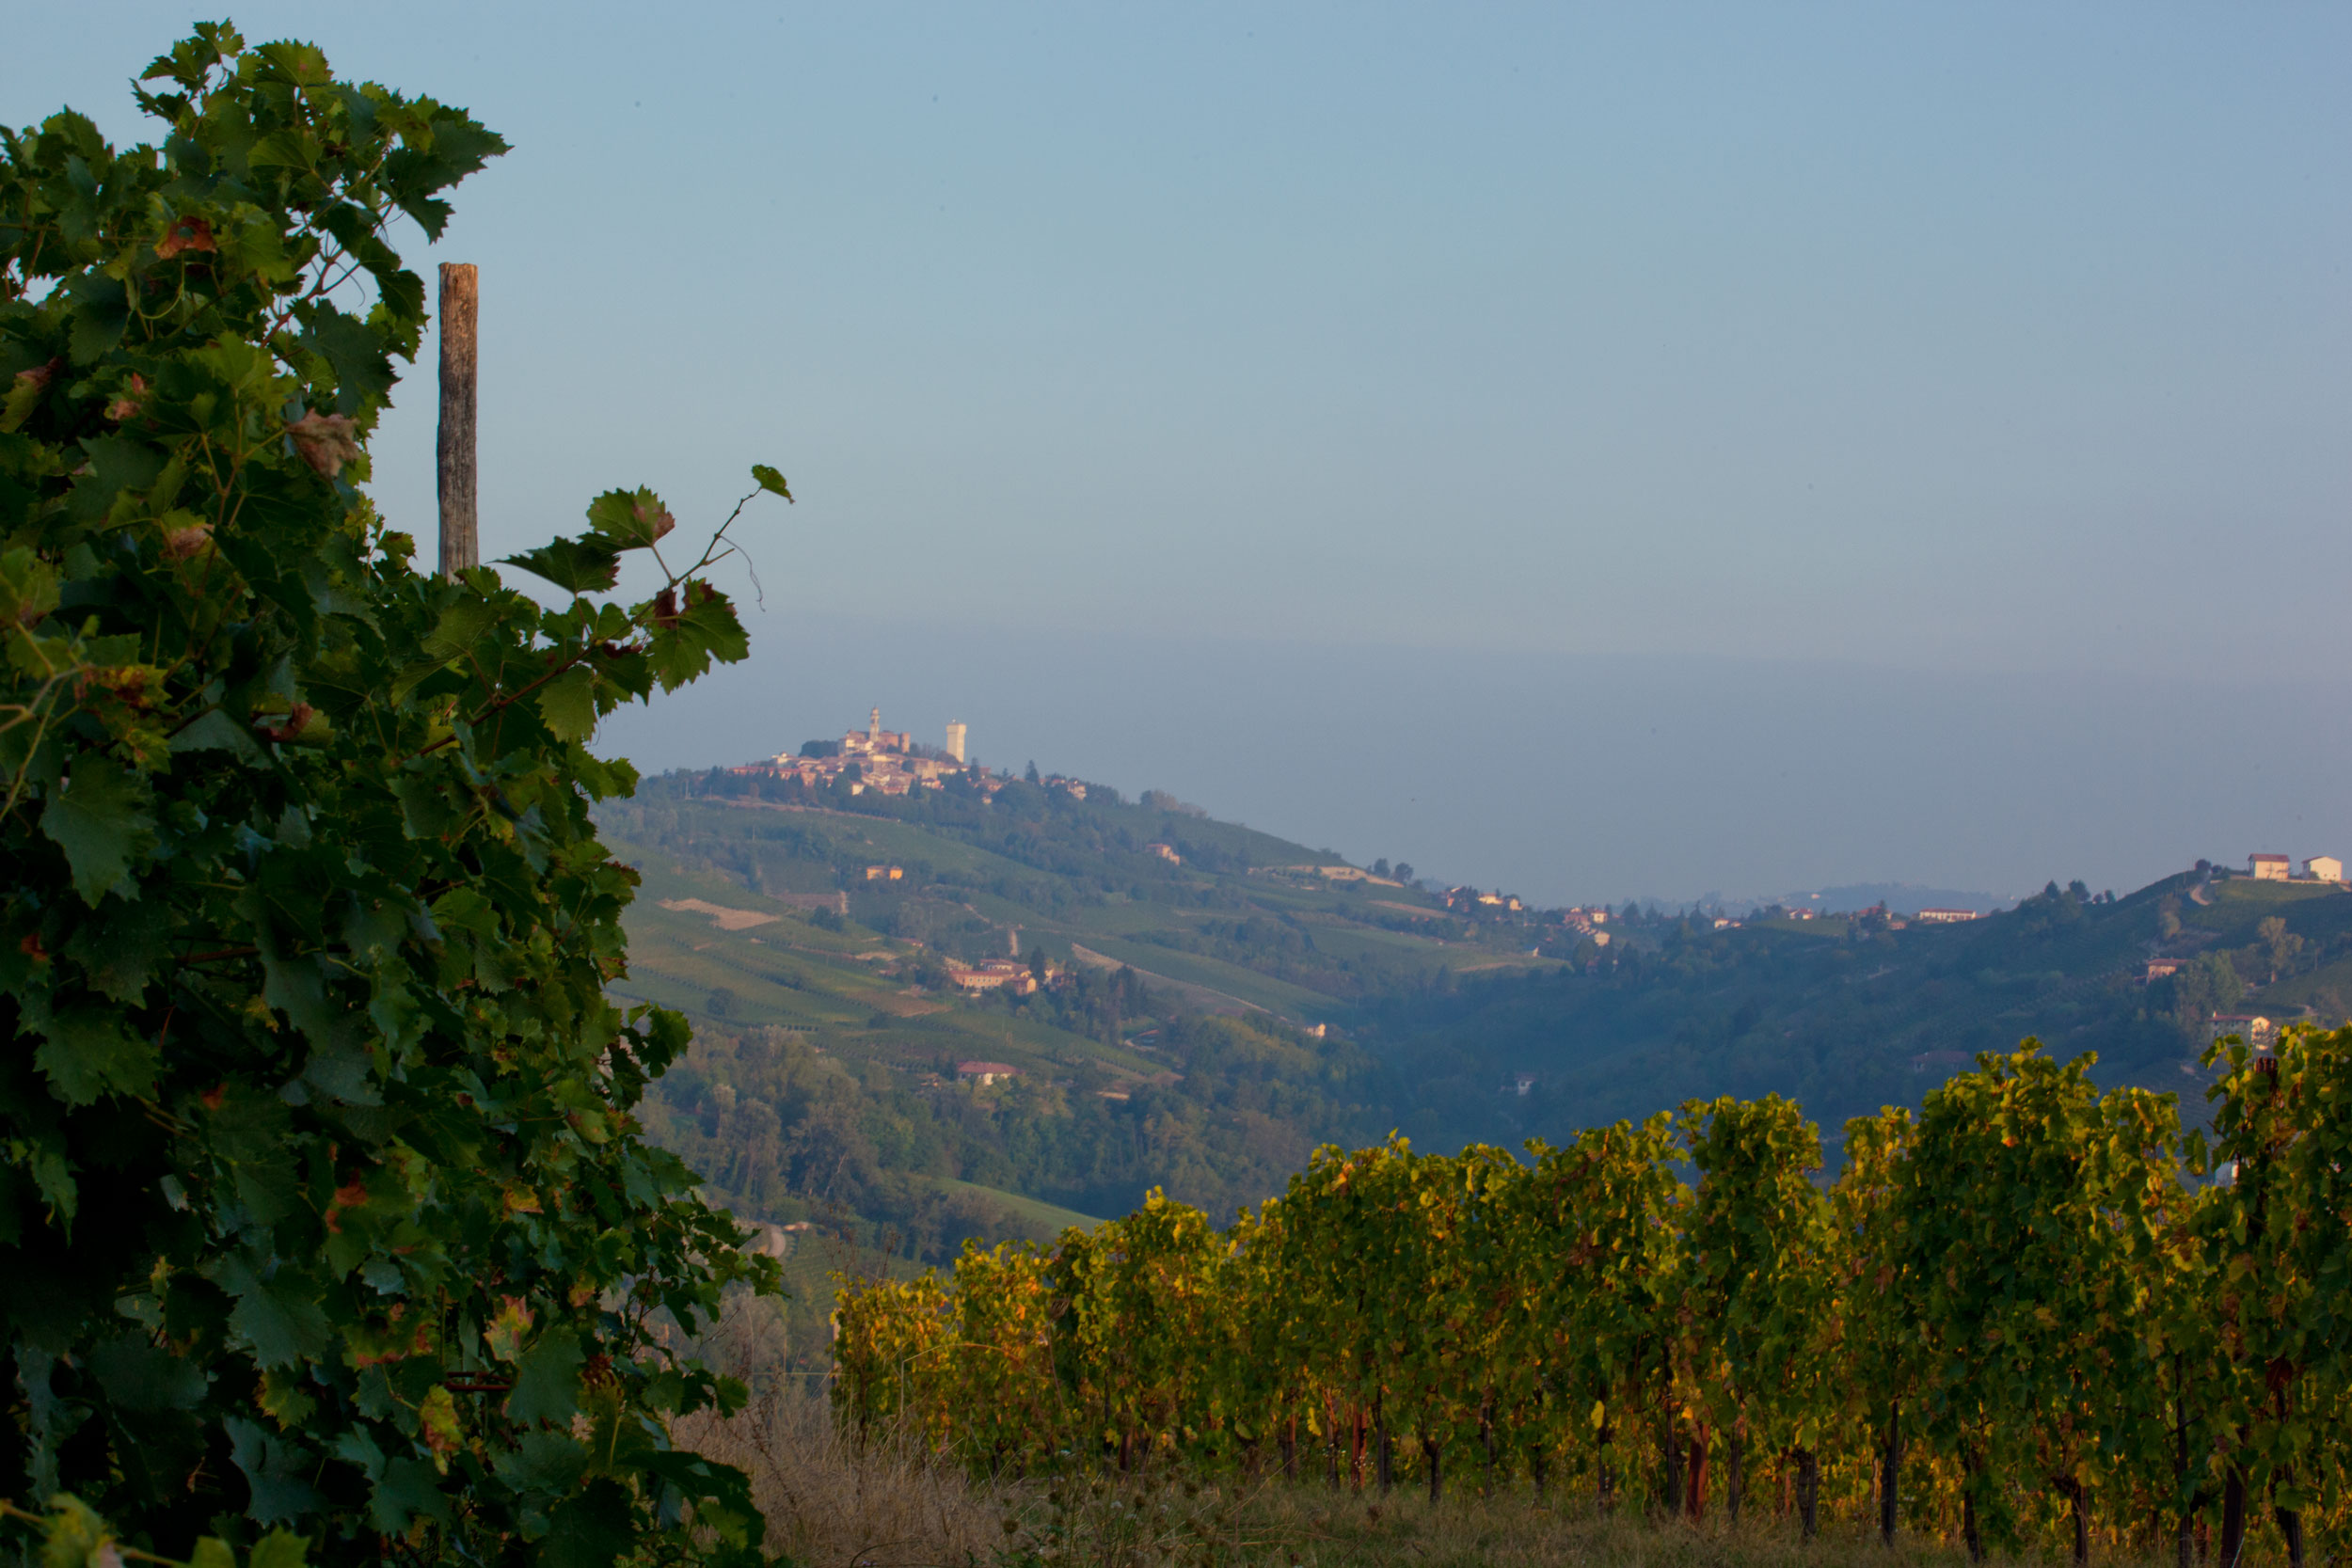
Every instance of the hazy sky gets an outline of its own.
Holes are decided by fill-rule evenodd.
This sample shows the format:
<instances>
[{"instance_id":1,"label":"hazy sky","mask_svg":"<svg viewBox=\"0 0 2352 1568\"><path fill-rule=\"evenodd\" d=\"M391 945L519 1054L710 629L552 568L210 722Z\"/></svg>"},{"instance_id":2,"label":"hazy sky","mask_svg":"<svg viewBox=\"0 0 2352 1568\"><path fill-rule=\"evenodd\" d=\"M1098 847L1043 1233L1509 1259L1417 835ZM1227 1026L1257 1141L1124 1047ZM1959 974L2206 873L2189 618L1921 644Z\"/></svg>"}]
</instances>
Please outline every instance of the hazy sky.
<instances>
[{"instance_id":1,"label":"hazy sky","mask_svg":"<svg viewBox=\"0 0 2352 1568\"><path fill-rule=\"evenodd\" d=\"M752 755L846 723L884 694L923 732L952 716L1120 785L1211 788L1210 807L1340 848L1555 896L1671 895L1890 877L2012 891L2056 874L2126 886L2201 855L2345 847L2343 643L2352 504L2351 8L2134 4L2005 6L305 7L239 7L248 35L311 37L342 71L469 105L516 150L462 190L446 243L412 255L482 264L485 554L568 530L594 491L651 483L691 525L722 514L754 459L783 467L803 504L753 532L768 592L757 664L707 701L614 733L647 766ZM124 82L200 11L109 4L8 9L0 118L21 126L66 101L136 136ZM430 537L430 374L411 383L378 443L379 497ZM1839 787L1764 787L1767 763ZM1322 738L1311 753L1285 750L1286 714Z\"/></svg>"}]
</instances>

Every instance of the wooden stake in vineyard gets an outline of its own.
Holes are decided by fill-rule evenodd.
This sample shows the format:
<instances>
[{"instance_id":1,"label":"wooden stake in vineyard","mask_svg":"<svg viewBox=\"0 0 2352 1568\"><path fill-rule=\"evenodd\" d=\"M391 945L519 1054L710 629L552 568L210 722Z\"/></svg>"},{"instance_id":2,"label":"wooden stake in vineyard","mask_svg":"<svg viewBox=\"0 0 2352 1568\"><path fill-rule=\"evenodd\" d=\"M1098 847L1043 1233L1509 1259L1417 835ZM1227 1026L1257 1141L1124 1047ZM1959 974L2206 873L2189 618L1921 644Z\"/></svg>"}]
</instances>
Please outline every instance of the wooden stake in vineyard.
<instances>
[{"instance_id":1,"label":"wooden stake in vineyard","mask_svg":"<svg viewBox=\"0 0 2352 1568\"><path fill-rule=\"evenodd\" d=\"M477 494L477 356L478 271L472 263L442 263L439 268L439 419L437 441L437 485L439 511L439 568L444 578L479 565Z\"/></svg>"}]
</instances>

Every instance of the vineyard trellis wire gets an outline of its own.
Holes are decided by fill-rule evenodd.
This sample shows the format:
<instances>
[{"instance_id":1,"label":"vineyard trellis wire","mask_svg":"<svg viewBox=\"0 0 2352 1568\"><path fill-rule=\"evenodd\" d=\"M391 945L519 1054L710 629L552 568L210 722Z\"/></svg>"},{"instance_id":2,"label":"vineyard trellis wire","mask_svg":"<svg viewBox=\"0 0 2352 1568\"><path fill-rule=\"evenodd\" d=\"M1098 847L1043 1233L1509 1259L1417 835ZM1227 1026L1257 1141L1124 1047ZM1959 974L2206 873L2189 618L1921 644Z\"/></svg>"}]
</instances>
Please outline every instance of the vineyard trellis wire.
<instances>
[{"instance_id":1,"label":"vineyard trellis wire","mask_svg":"<svg viewBox=\"0 0 2352 1568\"><path fill-rule=\"evenodd\" d=\"M1774 1510L1812 1535L1820 1518L1961 1538L1973 1555L2040 1548L2087 1559L2094 1537L2232 1566L2264 1529L2293 1563L2352 1544L2345 1492L2352 1322L2352 1032L2289 1031L2272 1055L2230 1039L2211 1048L2213 1137L2183 1130L2175 1096L2093 1085L2090 1056L2058 1064L2030 1038L1902 1108L1848 1123L1843 1171L1824 1180L1819 1132L1785 1099L1692 1101L1676 1114L1584 1132L1567 1146L1421 1154L1400 1137L1363 1150L1320 1149L1284 1192L1219 1232L1204 1214L1154 1192L1136 1213L1047 1245L969 1246L950 1276L847 1284L837 1313L835 1401L845 1422L912 1421L943 1453L993 1471L1181 1465L1348 1487L1580 1488L1599 1508L1689 1515Z\"/></svg>"}]
</instances>

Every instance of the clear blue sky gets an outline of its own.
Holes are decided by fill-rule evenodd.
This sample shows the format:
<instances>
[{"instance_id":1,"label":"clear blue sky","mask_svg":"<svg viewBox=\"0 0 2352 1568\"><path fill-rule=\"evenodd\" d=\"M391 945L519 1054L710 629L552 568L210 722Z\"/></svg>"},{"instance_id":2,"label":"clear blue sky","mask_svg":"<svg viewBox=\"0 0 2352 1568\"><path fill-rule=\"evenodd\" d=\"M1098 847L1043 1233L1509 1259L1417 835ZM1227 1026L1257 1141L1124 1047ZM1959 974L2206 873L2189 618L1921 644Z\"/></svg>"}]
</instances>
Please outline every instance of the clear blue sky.
<instances>
[{"instance_id":1,"label":"clear blue sky","mask_svg":"<svg viewBox=\"0 0 2352 1568\"><path fill-rule=\"evenodd\" d=\"M1896 877L2010 890L2056 875L2128 885L2198 856L2352 848L2339 789L2296 767L2241 768L2249 752L2337 753L2352 501L2352 10L2341 6L2020 6L556 7L240 7L247 35L311 37L343 71L469 105L516 150L467 188L439 258L484 266L485 546L499 554L573 525L589 493L648 482L690 522L717 515L754 458L782 466L803 503L763 535L759 665L703 703L614 735L646 765L735 758L841 727L877 699L925 732L949 718L1126 787L1190 783L1219 814L1547 896L1624 896ZM123 81L198 14L171 5L11 8L0 118L21 125L66 101L137 135ZM1917 786L1888 727L1936 736L1951 799L1872 827L1801 790L1766 821L1718 809L1758 768L1860 781L1882 801ZM431 398L417 380L379 443L381 499L429 535ZM1645 763L1647 722L1737 689L1758 724L1745 741ZM1615 779L1614 793L1401 786L1475 713L1485 779ZM1355 714L1347 768L1284 752L1281 715L1309 701ZM2151 750L2083 745L2114 722L2122 691ZM1034 655L1014 675L968 653L1016 629ZM2030 811L1994 774L2045 758ZM1429 649L1447 679L1400 680L1396 650ZM1172 736L1119 703L1232 730ZM887 646L869 675L815 641Z\"/></svg>"}]
</instances>

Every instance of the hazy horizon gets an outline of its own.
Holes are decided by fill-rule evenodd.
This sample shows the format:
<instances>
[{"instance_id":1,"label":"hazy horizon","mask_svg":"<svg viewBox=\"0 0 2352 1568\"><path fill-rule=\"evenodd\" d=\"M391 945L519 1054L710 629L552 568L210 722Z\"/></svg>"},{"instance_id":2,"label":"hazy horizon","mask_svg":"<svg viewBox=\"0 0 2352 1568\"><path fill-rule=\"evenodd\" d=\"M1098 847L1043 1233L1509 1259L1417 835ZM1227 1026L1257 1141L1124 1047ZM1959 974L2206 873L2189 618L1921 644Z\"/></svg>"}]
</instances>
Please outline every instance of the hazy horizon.
<instances>
[{"instance_id":1,"label":"hazy horizon","mask_svg":"<svg viewBox=\"0 0 2352 1568\"><path fill-rule=\"evenodd\" d=\"M2205 858L2231 864L2258 850L2346 854L2340 779L2352 769L2352 736L2318 721L2343 709L2344 689L2310 683L2148 682L2108 675L1959 673L1687 656L1560 657L1236 641L970 631L942 623L752 613L753 657L655 706L617 714L598 741L652 769L745 762L861 725L877 704L886 725L935 745L951 718L969 723L971 752L991 767L1057 770L1136 794L1163 788L1211 812L1357 861L1407 860L1422 877L1507 889L1548 904L1759 897L1852 883L1907 883L2018 897L2055 879L2123 894ZM2184 715L2220 716L2219 738L2200 741Z\"/></svg>"},{"instance_id":2,"label":"hazy horizon","mask_svg":"<svg viewBox=\"0 0 2352 1568\"><path fill-rule=\"evenodd\" d=\"M2352 556L2350 96L2341 89L2352 9L2137 4L1601 8L785 6L326 8L271 2L232 10L249 38L310 38L342 72L469 106L515 149L461 189L444 243L399 235L412 266L482 265L483 547L495 558L574 528L596 491L651 483L691 531L718 521L755 460L781 466L802 503L747 527L767 587L755 664L612 729L650 768L737 760L851 723L875 702L922 734L967 717L981 755L1173 791L1275 832L1549 900L1732 895L1891 879L2012 894L2074 877L2120 891L2197 859L2344 848L2341 629ZM212 8L138 1L12 18L0 118L21 126L71 103L120 141L148 136L125 80ZM374 440L373 491L395 524L433 536L432 342Z\"/></svg>"}]
</instances>

